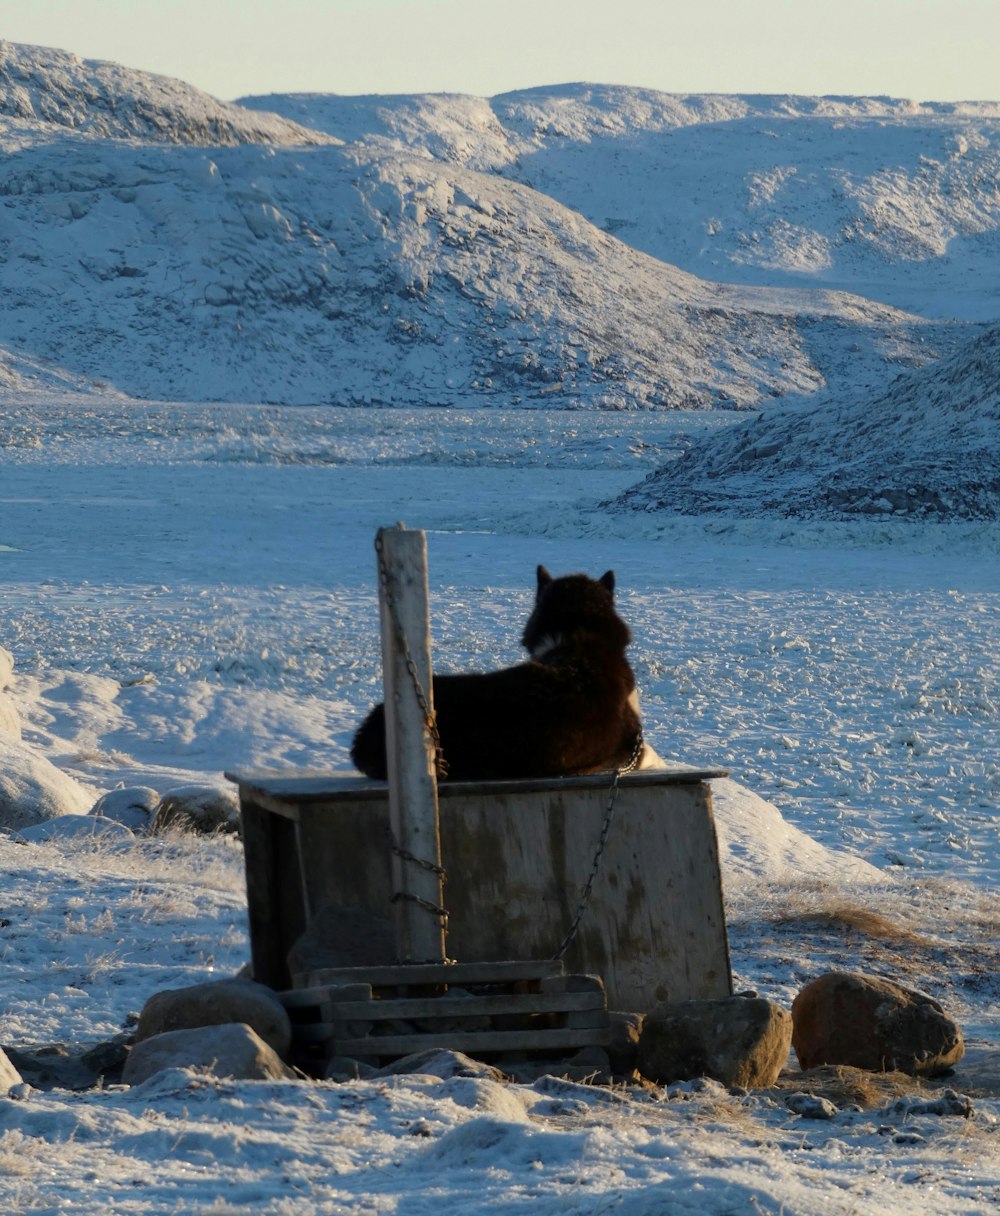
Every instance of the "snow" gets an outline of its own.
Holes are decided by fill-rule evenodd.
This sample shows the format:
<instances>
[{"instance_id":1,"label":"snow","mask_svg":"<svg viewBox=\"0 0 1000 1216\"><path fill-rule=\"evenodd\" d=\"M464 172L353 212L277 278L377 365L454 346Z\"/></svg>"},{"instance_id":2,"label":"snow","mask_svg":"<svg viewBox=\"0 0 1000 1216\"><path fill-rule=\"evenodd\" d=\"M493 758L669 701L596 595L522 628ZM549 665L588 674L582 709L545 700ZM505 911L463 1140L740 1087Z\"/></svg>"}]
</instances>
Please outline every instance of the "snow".
<instances>
[{"instance_id":1,"label":"snow","mask_svg":"<svg viewBox=\"0 0 1000 1216\"><path fill-rule=\"evenodd\" d=\"M543 1079L532 1085L411 1074L349 1083L228 1081L172 1070L132 1088L21 1090L0 1102L0 1190L10 1211L275 1213L494 1211L733 1211L986 1212L998 1190L996 979L998 575L973 524L956 553L948 522L805 524L799 533L704 518L665 517L645 536L599 505L706 433L725 439L733 415L583 413L303 409L37 400L10 407L3 428L21 439L0 449L5 636L26 750L87 792L78 811L119 789L126 804L178 786L224 786L223 769L256 766L343 769L351 731L379 692L374 529L399 518L428 530L435 654L440 667L484 667L513 660L539 560L555 571L615 568L650 740L667 760L727 765L734 775L714 787L735 980L786 1006L808 980L837 967L888 975L933 994L966 1030L970 1053L948 1085L973 1099L970 1119L897 1106L891 1086L864 1111L834 1094L832 1118L809 1117L832 1097L820 1078L741 1096L709 1082L654 1094ZM236 973L249 956L241 852L233 837L58 835L31 843L3 837L4 1044L89 1043L115 1036L154 991Z\"/></svg>"},{"instance_id":2,"label":"snow","mask_svg":"<svg viewBox=\"0 0 1000 1216\"><path fill-rule=\"evenodd\" d=\"M996 434L996 171L998 106L863 98L678 97L607 86L557 86L496 98L269 98L229 107L179 83L54 51L1 44L0 297L0 792L24 817L0 832L1 1043L11 1049L98 1044L120 1034L155 991L235 974L249 959L243 861L237 837L142 832L161 795L219 799L228 769L345 769L350 735L380 691L374 531L400 519L428 533L434 659L440 670L482 669L515 661L539 561L555 572L615 570L649 740L666 761L728 767L713 789L735 984L788 1007L803 984L834 968L887 976L933 995L965 1030L968 1055L944 1085L789 1072L774 1089L743 1094L703 1080L659 1090L420 1073L349 1082L239 1082L173 1069L133 1087L11 1089L0 1101L0 1209L14 1213L260 1214L560 1212L987 1213L1000 1197L1000 1042L998 1038L1000 578L998 522L969 489L942 510L865 511L895 492L891 464L943 495L965 463L986 486ZM854 510L820 510L823 487L840 476ZM751 419L704 406L755 407L777 395L790 401ZM881 476L845 480L868 461Z\"/></svg>"}]
</instances>

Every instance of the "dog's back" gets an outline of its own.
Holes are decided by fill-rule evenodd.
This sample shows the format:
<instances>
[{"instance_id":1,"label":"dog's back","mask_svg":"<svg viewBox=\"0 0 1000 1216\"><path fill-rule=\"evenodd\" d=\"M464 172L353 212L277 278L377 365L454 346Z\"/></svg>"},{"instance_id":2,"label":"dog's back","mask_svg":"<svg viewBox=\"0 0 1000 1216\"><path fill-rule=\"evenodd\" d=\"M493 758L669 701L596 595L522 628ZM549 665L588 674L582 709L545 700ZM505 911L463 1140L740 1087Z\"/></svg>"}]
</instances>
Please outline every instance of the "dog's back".
<instances>
[{"instance_id":1,"label":"dog's back","mask_svg":"<svg viewBox=\"0 0 1000 1216\"><path fill-rule=\"evenodd\" d=\"M599 581L577 574L555 579L539 566L537 599L522 639L532 656L526 663L491 673L434 676L433 699L447 775L452 780L544 777L617 769L630 763L641 738L633 674L624 653L631 635L613 605L614 577L610 571ZM351 756L358 769L372 778L386 779L384 706L379 705L371 712L355 736Z\"/></svg>"}]
</instances>

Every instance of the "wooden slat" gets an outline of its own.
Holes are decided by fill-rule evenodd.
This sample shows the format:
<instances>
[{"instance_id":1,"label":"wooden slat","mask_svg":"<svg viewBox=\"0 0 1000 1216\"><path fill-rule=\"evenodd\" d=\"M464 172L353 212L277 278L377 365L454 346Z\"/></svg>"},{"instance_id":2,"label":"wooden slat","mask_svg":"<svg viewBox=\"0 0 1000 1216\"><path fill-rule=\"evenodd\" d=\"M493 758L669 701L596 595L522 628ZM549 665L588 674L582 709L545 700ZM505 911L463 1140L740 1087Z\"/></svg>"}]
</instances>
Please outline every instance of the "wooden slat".
<instances>
[{"instance_id":1,"label":"wooden slat","mask_svg":"<svg viewBox=\"0 0 1000 1216\"><path fill-rule=\"evenodd\" d=\"M335 1005L334 1016L339 1020L367 1020L375 1022L401 1018L431 1018L481 1016L499 1014L572 1013L606 1008L603 991L555 994L509 994L455 998L441 997L386 999L369 1001L353 1001Z\"/></svg>"},{"instance_id":2,"label":"wooden slat","mask_svg":"<svg viewBox=\"0 0 1000 1216\"><path fill-rule=\"evenodd\" d=\"M536 980L563 974L563 962L555 960L480 962L461 964L400 964L369 967L334 968L318 969L295 978L304 982L296 985L296 990L366 982L374 987L443 984L455 985L501 983L522 980Z\"/></svg>"},{"instance_id":3,"label":"wooden slat","mask_svg":"<svg viewBox=\"0 0 1000 1216\"><path fill-rule=\"evenodd\" d=\"M353 773L253 771L225 772L227 779L239 785L241 793L279 813L297 815L296 805L313 802L330 802L386 799L387 784L361 777ZM457 798L486 794L511 794L601 788L607 787L612 776L610 772L551 778L536 778L483 782L441 782L438 798ZM719 767L701 767L679 765L664 769L646 769L621 776L619 785L626 787L685 785L729 776L729 770Z\"/></svg>"},{"instance_id":4,"label":"wooden slat","mask_svg":"<svg viewBox=\"0 0 1000 1216\"><path fill-rule=\"evenodd\" d=\"M332 1037L331 1042L335 1054L350 1056L399 1056L436 1048L474 1053L478 1051L490 1052L575 1049L587 1046L606 1046L610 1030L606 1028L557 1029L528 1031L458 1031L446 1033L420 1033L366 1037L353 1039Z\"/></svg>"}]
</instances>

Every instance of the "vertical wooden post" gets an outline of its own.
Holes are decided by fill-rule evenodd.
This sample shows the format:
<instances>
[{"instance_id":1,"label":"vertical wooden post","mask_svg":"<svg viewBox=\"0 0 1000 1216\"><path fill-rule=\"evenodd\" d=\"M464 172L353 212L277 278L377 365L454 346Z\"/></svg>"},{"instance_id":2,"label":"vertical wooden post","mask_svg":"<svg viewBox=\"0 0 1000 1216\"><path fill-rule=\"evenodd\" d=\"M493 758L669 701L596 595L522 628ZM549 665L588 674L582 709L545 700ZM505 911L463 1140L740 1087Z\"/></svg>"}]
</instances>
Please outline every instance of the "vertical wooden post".
<instances>
[{"instance_id":1,"label":"vertical wooden post","mask_svg":"<svg viewBox=\"0 0 1000 1216\"><path fill-rule=\"evenodd\" d=\"M417 685L432 710L432 695L426 539L422 530L408 530L401 526L379 529L376 545L379 555L379 583L390 822L395 844L392 860L398 958L404 962L445 961L443 902L435 749Z\"/></svg>"}]
</instances>

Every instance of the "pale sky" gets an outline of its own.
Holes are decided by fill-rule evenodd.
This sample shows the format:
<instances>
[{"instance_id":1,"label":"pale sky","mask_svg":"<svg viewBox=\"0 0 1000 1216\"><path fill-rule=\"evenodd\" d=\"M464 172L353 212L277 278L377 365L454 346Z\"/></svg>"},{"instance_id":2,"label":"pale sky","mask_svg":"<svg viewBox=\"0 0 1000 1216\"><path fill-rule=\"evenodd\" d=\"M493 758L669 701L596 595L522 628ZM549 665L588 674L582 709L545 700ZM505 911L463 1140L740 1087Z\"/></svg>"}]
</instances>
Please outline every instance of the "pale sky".
<instances>
[{"instance_id":1,"label":"pale sky","mask_svg":"<svg viewBox=\"0 0 1000 1216\"><path fill-rule=\"evenodd\" d=\"M529 86L583 81L645 86L668 92L883 94L920 100L1000 100L1000 0L80 0L0 0L0 39L49 46L183 79L225 101L253 93L288 92L374 93L457 92L487 96Z\"/></svg>"}]
</instances>

